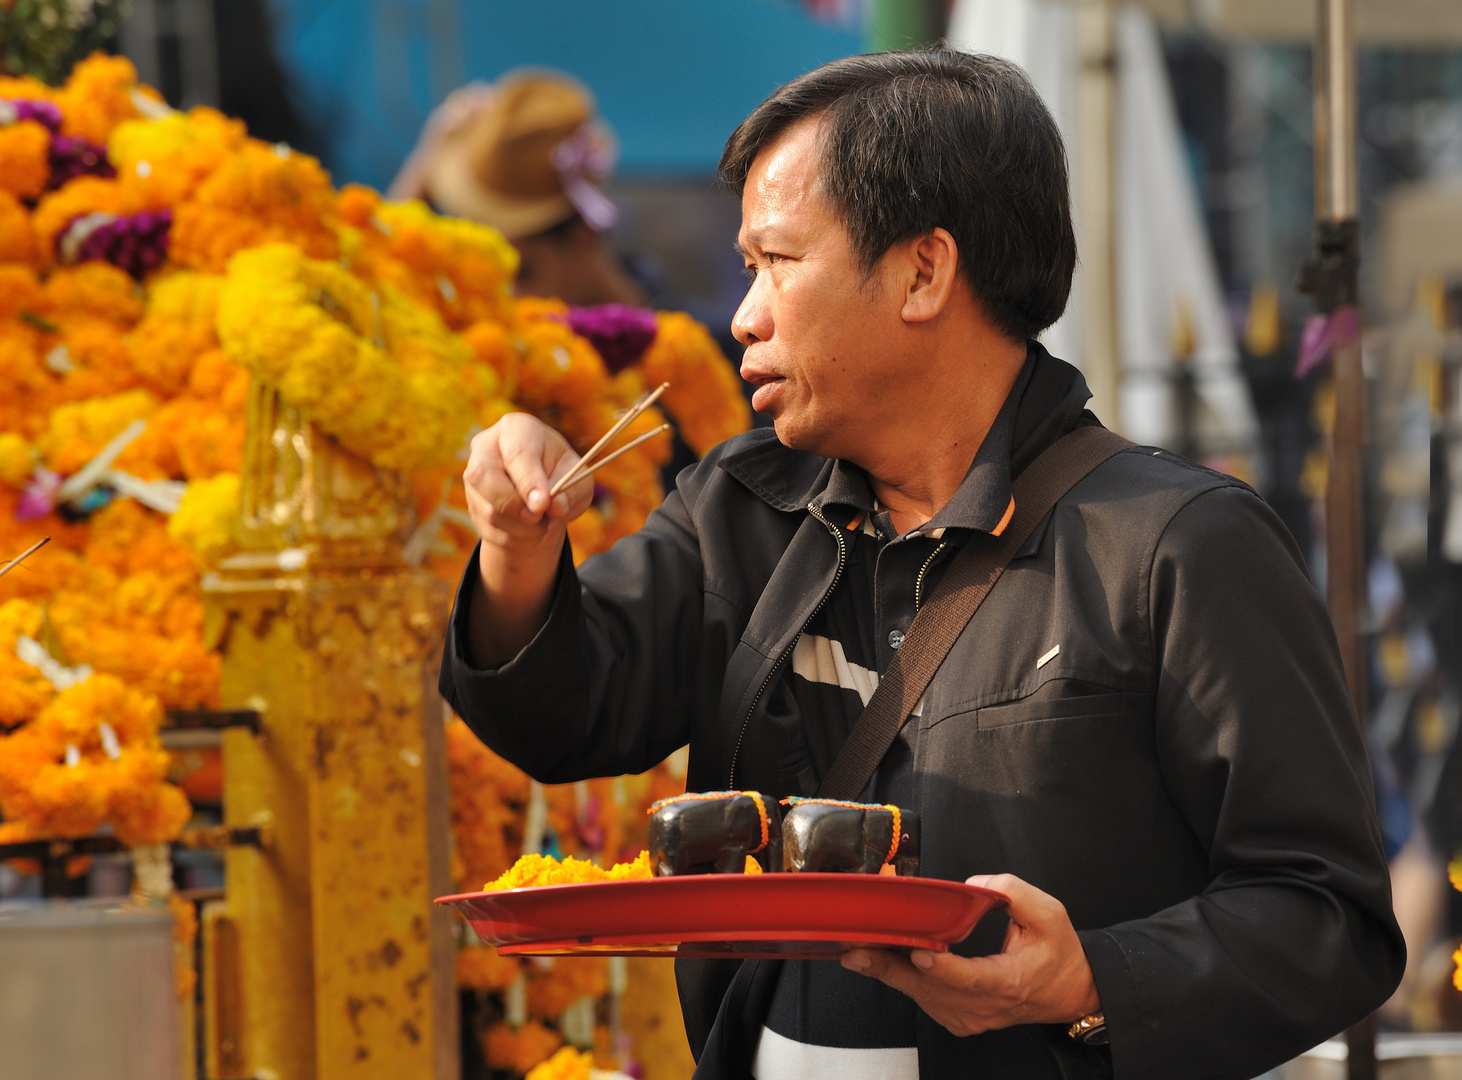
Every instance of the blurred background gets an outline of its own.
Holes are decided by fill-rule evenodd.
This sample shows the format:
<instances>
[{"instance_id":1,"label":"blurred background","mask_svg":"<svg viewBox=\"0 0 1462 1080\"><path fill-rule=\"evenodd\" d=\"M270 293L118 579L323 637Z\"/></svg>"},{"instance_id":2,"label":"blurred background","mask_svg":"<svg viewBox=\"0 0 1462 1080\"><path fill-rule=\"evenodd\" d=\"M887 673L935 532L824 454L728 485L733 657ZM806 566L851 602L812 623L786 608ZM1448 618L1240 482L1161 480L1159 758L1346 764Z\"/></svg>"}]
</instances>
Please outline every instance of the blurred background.
<instances>
[{"instance_id":1,"label":"blurred background","mask_svg":"<svg viewBox=\"0 0 1462 1080\"><path fill-rule=\"evenodd\" d=\"M62 65L96 46L126 55L175 108L209 105L246 121L251 134L317 155L336 182L388 188L435 110L455 89L529 64L567 71L588 86L618 146L618 167L605 189L622 212L606 239L653 307L686 310L711 327L733 364L739 351L727 328L745 287L733 246L740 208L713 184L721 146L738 121L777 86L837 56L938 40L1019 60L1047 99L1067 138L1083 260L1070 311L1045 337L1050 349L1086 370L1099 417L1138 441L1163 446L1249 480L1278 511L1323 585L1327 443L1334 408L1325 350L1305 345L1313 304L1294 284L1310 248L1314 219L1313 4L1304 0L1152 0L1122 7L1095 0L563 0L131 0L129 5L80 0L61 5L81 28L56 56L16 49L17 19L34 0L5 0L0 6L0 52L13 75L23 63ZM1452 987L1452 955L1462 937L1462 895L1448 886L1448 866L1462 851L1462 182L1462 4L1454 0L1358 0L1358 144L1362 349L1368 396L1365 515L1372 712L1368 720L1383 827L1413 961L1382 1022L1395 1030L1462 1031L1462 995ZM11 873L0 890L28 887Z\"/></svg>"}]
</instances>

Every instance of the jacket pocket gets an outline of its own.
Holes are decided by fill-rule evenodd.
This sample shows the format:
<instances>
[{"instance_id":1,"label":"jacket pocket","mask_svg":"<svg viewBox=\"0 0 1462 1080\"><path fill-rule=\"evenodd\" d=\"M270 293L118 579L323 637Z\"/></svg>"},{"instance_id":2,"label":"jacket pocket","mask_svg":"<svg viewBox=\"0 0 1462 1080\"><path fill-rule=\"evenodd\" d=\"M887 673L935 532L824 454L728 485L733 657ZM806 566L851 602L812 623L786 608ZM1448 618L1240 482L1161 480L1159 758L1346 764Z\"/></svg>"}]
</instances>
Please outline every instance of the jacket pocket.
<instances>
[{"instance_id":1,"label":"jacket pocket","mask_svg":"<svg viewBox=\"0 0 1462 1080\"><path fill-rule=\"evenodd\" d=\"M1068 697L1052 697L1033 700L1029 699L981 708L976 711L976 726L980 731L1033 722L1123 715L1125 694L1118 692L1106 692Z\"/></svg>"}]
</instances>

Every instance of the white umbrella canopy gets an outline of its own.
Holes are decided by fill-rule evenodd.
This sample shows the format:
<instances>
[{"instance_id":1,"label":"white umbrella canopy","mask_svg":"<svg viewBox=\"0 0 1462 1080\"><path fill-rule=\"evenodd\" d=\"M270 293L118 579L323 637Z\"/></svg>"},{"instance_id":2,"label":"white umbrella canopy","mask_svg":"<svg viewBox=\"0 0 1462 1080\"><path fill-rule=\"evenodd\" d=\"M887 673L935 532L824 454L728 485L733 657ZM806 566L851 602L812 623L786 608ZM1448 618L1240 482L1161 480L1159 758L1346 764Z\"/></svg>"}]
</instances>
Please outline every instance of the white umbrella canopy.
<instances>
[{"instance_id":1,"label":"white umbrella canopy","mask_svg":"<svg viewBox=\"0 0 1462 1080\"><path fill-rule=\"evenodd\" d=\"M1303 43L1312 43L1315 31L1315 0L1136 0L1167 27L1192 26L1225 37ZM1457 0L1355 0L1355 31L1358 44L1437 48L1462 47L1462 3Z\"/></svg>"}]
</instances>

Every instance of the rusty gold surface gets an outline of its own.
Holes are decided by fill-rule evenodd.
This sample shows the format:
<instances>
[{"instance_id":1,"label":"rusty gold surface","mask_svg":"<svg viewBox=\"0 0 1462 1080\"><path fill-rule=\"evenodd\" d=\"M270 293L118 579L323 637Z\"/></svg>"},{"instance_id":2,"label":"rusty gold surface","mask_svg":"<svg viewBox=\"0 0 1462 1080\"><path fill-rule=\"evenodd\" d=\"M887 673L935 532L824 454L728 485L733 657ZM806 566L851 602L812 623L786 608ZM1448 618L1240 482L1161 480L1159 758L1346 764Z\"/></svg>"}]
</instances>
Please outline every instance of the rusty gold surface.
<instances>
[{"instance_id":1,"label":"rusty gold surface","mask_svg":"<svg viewBox=\"0 0 1462 1080\"><path fill-rule=\"evenodd\" d=\"M251 398L240 535L247 556L205 577L209 637L224 652L223 704L260 710L261 732L232 729L224 733L225 813L227 825L267 825L270 841L263 849L231 848L226 855L227 899L213 917L210 951L223 974L230 932L236 936L234 981L207 980L210 1056L235 1075L287 1080L455 1079L458 1069L449 912L435 909L431 898L449 891L444 743L438 702L431 688L449 596L445 585L399 562L400 542L413 525L405 481L351 458L266 391ZM272 558L284 547L308 548L307 559Z\"/></svg>"},{"instance_id":2,"label":"rusty gold surface","mask_svg":"<svg viewBox=\"0 0 1462 1080\"><path fill-rule=\"evenodd\" d=\"M413 524L408 476L381 469L342 450L336 442L310 424L307 413L284 404L275 390L257 383L251 386L247 409L248 432L240 485L241 513L238 538L244 550L269 552L302 547L313 548L313 561L339 566L388 566L399 563L399 552Z\"/></svg>"},{"instance_id":3,"label":"rusty gold surface","mask_svg":"<svg viewBox=\"0 0 1462 1080\"><path fill-rule=\"evenodd\" d=\"M627 989L620 1003L621 1028L632 1037L633 1055L642 1067L644 1080L688 1080L696 1067L686 1037L675 981L673 958L627 958Z\"/></svg>"},{"instance_id":4,"label":"rusty gold surface","mask_svg":"<svg viewBox=\"0 0 1462 1080\"><path fill-rule=\"evenodd\" d=\"M238 928L223 902L212 902L204 906L200 929L203 944L204 1058L205 1076L211 1080L247 1080L242 1047L243 1014L240 993L240 954Z\"/></svg>"}]
</instances>

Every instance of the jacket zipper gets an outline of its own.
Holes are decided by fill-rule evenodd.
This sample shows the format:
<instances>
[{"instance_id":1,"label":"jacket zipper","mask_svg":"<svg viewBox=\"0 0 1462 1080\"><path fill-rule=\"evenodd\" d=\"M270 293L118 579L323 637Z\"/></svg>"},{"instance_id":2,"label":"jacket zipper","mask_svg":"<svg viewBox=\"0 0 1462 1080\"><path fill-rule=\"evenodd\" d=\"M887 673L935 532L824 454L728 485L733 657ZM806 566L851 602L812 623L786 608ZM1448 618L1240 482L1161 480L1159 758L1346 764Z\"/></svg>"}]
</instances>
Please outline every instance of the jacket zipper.
<instances>
[{"instance_id":1,"label":"jacket zipper","mask_svg":"<svg viewBox=\"0 0 1462 1080\"><path fill-rule=\"evenodd\" d=\"M781 665L793 651L805 628L824 606L839 582L845 567L847 548L846 542L840 531L828 521L815 503L809 502L807 510L829 530L838 544L838 562L833 580L820 601L807 618L788 646L778 658L766 676L753 699L741 726L729 771L728 789L735 790L735 773L739 758L739 754L749 722L760 699Z\"/></svg>"},{"instance_id":2,"label":"jacket zipper","mask_svg":"<svg viewBox=\"0 0 1462 1080\"><path fill-rule=\"evenodd\" d=\"M915 603L916 615L922 603L922 587L925 574L934 561L947 545L948 541L941 541L940 543L923 564L916 578Z\"/></svg>"}]
</instances>

